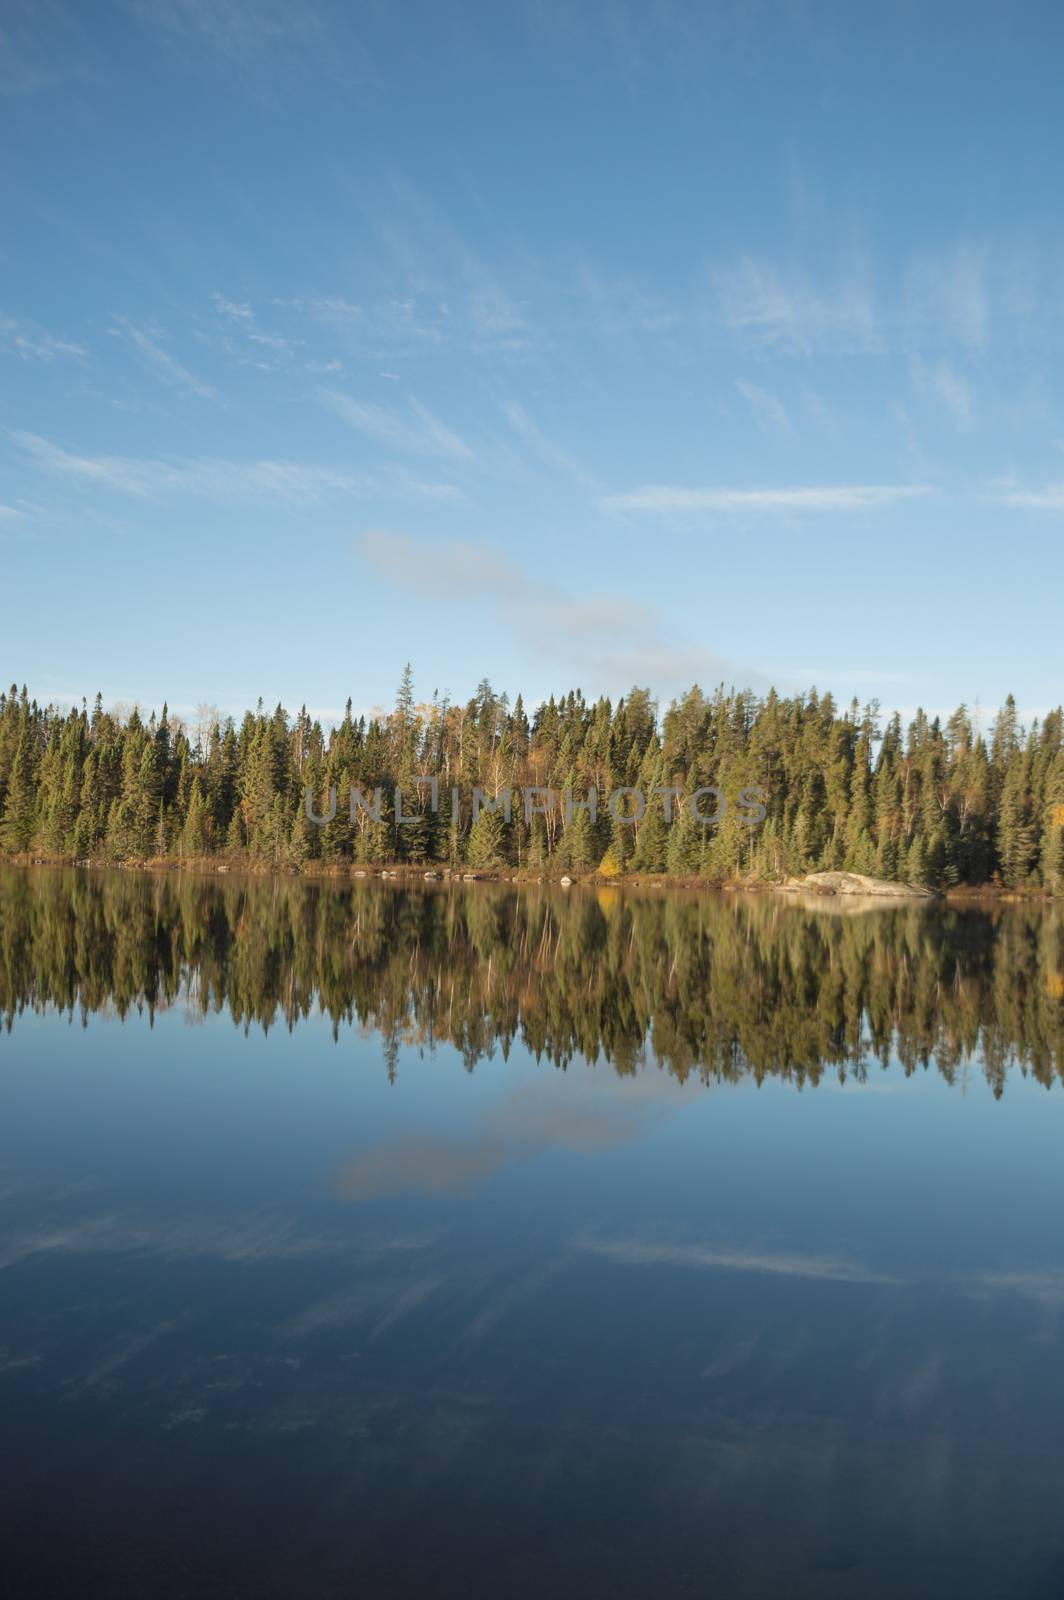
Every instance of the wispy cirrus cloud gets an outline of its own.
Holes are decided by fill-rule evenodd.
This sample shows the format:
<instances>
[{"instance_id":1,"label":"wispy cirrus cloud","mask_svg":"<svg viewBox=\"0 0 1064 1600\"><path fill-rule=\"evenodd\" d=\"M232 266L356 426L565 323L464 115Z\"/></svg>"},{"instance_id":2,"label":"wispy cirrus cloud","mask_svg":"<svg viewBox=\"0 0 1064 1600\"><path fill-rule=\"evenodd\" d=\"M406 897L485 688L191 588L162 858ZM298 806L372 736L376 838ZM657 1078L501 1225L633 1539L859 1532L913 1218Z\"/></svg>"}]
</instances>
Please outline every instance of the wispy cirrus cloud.
<instances>
[{"instance_id":1,"label":"wispy cirrus cloud","mask_svg":"<svg viewBox=\"0 0 1064 1600\"><path fill-rule=\"evenodd\" d=\"M235 301L215 291L210 298L214 311L227 327L224 341L226 348L239 354L246 364L262 367L269 365L260 358L267 353L286 356L293 352L293 340L261 327L253 307L247 301ZM257 352L247 352L246 345L257 346Z\"/></svg>"},{"instance_id":2,"label":"wispy cirrus cloud","mask_svg":"<svg viewBox=\"0 0 1064 1600\"><path fill-rule=\"evenodd\" d=\"M594 480L574 458L548 437L523 407L516 400L502 401L502 410L514 433L529 452L554 472L570 477L586 487L594 487Z\"/></svg>"},{"instance_id":3,"label":"wispy cirrus cloud","mask_svg":"<svg viewBox=\"0 0 1064 1600\"><path fill-rule=\"evenodd\" d=\"M736 380L736 388L750 406L758 426L767 431L788 431L791 425L789 416L781 401L771 392L747 380Z\"/></svg>"},{"instance_id":4,"label":"wispy cirrus cloud","mask_svg":"<svg viewBox=\"0 0 1064 1600\"><path fill-rule=\"evenodd\" d=\"M250 304L243 302L236 302L215 291L210 297L211 301L219 315L238 322L249 322L254 320L254 312Z\"/></svg>"},{"instance_id":5,"label":"wispy cirrus cloud","mask_svg":"<svg viewBox=\"0 0 1064 1600\"><path fill-rule=\"evenodd\" d=\"M868 353L883 348L879 318L870 290L858 275L851 275L826 288L816 288L804 279L784 275L768 264L746 256L732 266L717 269L712 276L720 316L726 327L749 343L777 349L784 353L810 355L822 350Z\"/></svg>"},{"instance_id":6,"label":"wispy cirrus cloud","mask_svg":"<svg viewBox=\"0 0 1064 1600\"><path fill-rule=\"evenodd\" d=\"M927 362L915 356L910 364L911 376L917 391L934 399L944 407L958 427L964 429L970 428L975 423L975 407L971 386L944 358L934 362Z\"/></svg>"},{"instance_id":7,"label":"wispy cirrus cloud","mask_svg":"<svg viewBox=\"0 0 1064 1600\"><path fill-rule=\"evenodd\" d=\"M1038 299L1027 258L995 260L985 244L962 240L948 249L913 256L873 275L864 263L810 276L747 254L711 273L718 317L739 342L783 355L810 357L823 354L883 354L890 350L981 349L990 344L995 308L1005 320L1021 320L1035 314Z\"/></svg>"},{"instance_id":8,"label":"wispy cirrus cloud","mask_svg":"<svg viewBox=\"0 0 1064 1600\"><path fill-rule=\"evenodd\" d=\"M331 494L371 496L384 494L443 500L460 499L460 491L448 484L423 483L403 473L384 475L355 474L326 466L280 459L235 460L208 456L163 458L75 454L40 436L19 431L10 436L38 467L54 476L141 499L155 499L177 495L190 495L220 501L244 498L269 498L294 506L316 504Z\"/></svg>"},{"instance_id":9,"label":"wispy cirrus cloud","mask_svg":"<svg viewBox=\"0 0 1064 1600\"><path fill-rule=\"evenodd\" d=\"M323 37L324 27L318 7L312 0L294 7L281 0L130 0L130 8L142 22L174 36L200 42L210 48L239 61L254 55L267 47L312 41Z\"/></svg>"},{"instance_id":10,"label":"wispy cirrus cloud","mask_svg":"<svg viewBox=\"0 0 1064 1600\"><path fill-rule=\"evenodd\" d=\"M125 317L116 317L111 332L128 342L162 381L172 387L188 391L202 398L215 399L215 390L190 371L163 347L159 331L153 328L148 330L135 324Z\"/></svg>"},{"instance_id":11,"label":"wispy cirrus cloud","mask_svg":"<svg viewBox=\"0 0 1064 1600\"><path fill-rule=\"evenodd\" d=\"M84 345L52 334L35 323L9 317L0 317L0 349L4 348L23 359L49 362L63 358L83 360L88 356L88 350Z\"/></svg>"},{"instance_id":12,"label":"wispy cirrus cloud","mask_svg":"<svg viewBox=\"0 0 1064 1600\"><path fill-rule=\"evenodd\" d=\"M1064 482L1056 482L1037 488L1027 488L1017 485L1007 485L994 490L989 497L1000 504L1023 509L1054 512L1064 512Z\"/></svg>"},{"instance_id":13,"label":"wispy cirrus cloud","mask_svg":"<svg viewBox=\"0 0 1064 1600\"><path fill-rule=\"evenodd\" d=\"M765 489L704 488L663 485L651 485L602 497L598 502L599 508L610 511L668 514L709 513L727 515L747 513L774 514L827 513L869 511L932 494L933 488L927 485L861 485L808 486Z\"/></svg>"},{"instance_id":14,"label":"wispy cirrus cloud","mask_svg":"<svg viewBox=\"0 0 1064 1600\"><path fill-rule=\"evenodd\" d=\"M0 18L0 95L23 96L49 90L69 80L92 81L97 65L97 54L93 46L92 29L85 27L76 7L63 5L59 0L5 0Z\"/></svg>"},{"instance_id":15,"label":"wispy cirrus cloud","mask_svg":"<svg viewBox=\"0 0 1064 1600\"><path fill-rule=\"evenodd\" d=\"M350 427L395 453L439 456L463 463L474 461L474 452L461 436L437 417L418 399L409 395L407 412L369 402L355 400L340 390L324 390L319 396L321 403Z\"/></svg>"},{"instance_id":16,"label":"wispy cirrus cloud","mask_svg":"<svg viewBox=\"0 0 1064 1600\"><path fill-rule=\"evenodd\" d=\"M980 348L988 342L991 324L991 303L988 282L988 252L984 246L961 243L949 252L922 256L913 261L906 270L902 314L905 335L910 343L939 345L944 341L970 348Z\"/></svg>"}]
</instances>

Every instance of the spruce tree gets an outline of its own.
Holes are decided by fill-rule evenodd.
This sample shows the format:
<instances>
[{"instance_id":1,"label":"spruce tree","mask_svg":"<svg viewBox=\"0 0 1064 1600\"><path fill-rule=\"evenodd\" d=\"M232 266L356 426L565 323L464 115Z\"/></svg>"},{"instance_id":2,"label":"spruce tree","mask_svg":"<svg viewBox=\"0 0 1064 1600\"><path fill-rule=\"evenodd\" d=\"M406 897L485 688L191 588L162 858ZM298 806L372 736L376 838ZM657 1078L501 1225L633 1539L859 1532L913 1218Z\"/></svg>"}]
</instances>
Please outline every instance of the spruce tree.
<instances>
[{"instance_id":1,"label":"spruce tree","mask_svg":"<svg viewBox=\"0 0 1064 1600\"><path fill-rule=\"evenodd\" d=\"M8 782L3 814L2 833L4 848L14 853L23 852L29 848L34 835L37 812L34 756L28 716L21 729Z\"/></svg>"},{"instance_id":2,"label":"spruce tree","mask_svg":"<svg viewBox=\"0 0 1064 1600\"><path fill-rule=\"evenodd\" d=\"M505 824L500 812L481 809L472 827L466 845L466 863L476 870L490 870L502 865L505 858Z\"/></svg>"}]
</instances>

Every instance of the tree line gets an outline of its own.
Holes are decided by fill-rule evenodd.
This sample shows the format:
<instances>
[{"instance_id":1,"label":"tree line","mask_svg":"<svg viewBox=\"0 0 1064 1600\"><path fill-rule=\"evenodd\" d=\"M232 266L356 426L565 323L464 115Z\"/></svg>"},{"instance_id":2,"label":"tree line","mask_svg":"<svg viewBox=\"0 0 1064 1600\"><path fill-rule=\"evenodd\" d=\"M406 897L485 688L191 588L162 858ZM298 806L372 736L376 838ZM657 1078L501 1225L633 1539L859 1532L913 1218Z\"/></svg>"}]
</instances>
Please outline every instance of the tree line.
<instances>
[{"instance_id":1,"label":"tree line","mask_svg":"<svg viewBox=\"0 0 1064 1600\"><path fill-rule=\"evenodd\" d=\"M40 705L15 685L0 697L0 849L8 854L113 862L215 857L277 867L407 864L481 870L568 871L770 881L816 870L845 869L944 888L993 884L1064 893L1064 713L1059 707L1025 729L1011 695L984 732L964 705L945 720L918 711L905 727L897 714L884 718L877 703L839 707L829 694L690 690L661 713L647 688L590 702L577 688L528 711L520 694L512 703L484 680L468 703L416 702L410 667L405 668L392 712L345 717L327 730L307 713L259 707L238 722L205 709L195 728L169 713L106 710L100 698L69 710ZM508 788L601 795L599 816L558 803L543 815L476 809L475 790L494 798ZM751 786L764 791L766 819L750 827L734 807L712 828L694 819L687 801L702 787L733 797ZM638 790L648 801L639 822L604 801L618 789ZM333 788L340 798L333 820L320 827L307 816L305 795L323 817ZM381 809L346 804L351 789L381 794ZM436 809L421 775L434 775L439 785Z\"/></svg>"}]
</instances>

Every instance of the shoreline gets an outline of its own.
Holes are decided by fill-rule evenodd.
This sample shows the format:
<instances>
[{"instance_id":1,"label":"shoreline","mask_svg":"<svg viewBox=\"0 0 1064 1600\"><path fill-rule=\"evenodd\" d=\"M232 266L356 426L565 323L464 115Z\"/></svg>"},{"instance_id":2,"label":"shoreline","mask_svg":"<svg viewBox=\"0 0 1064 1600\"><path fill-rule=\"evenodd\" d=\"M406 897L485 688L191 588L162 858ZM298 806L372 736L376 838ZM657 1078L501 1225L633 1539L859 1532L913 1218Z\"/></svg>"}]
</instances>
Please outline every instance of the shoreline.
<instances>
[{"instance_id":1,"label":"shoreline","mask_svg":"<svg viewBox=\"0 0 1064 1600\"><path fill-rule=\"evenodd\" d=\"M658 889L812 897L829 901L876 900L885 905L1003 903L1054 903L1063 898L1040 888L1012 889L996 884L954 886L948 889L905 892L902 883L893 891L867 895L828 889L796 880L708 879L694 876L674 877L664 874L604 874L595 869L543 872L528 868L474 870L400 862L367 864L310 862L299 866L216 857L153 857L114 861L98 858L77 859L68 855L46 856L25 852L17 854L0 853L0 865L23 867L72 868L96 871L137 871L155 874L178 872L208 876L291 877L308 881L361 882L373 879L406 884L478 882L625 889Z\"/></svg>"}]
</instances>

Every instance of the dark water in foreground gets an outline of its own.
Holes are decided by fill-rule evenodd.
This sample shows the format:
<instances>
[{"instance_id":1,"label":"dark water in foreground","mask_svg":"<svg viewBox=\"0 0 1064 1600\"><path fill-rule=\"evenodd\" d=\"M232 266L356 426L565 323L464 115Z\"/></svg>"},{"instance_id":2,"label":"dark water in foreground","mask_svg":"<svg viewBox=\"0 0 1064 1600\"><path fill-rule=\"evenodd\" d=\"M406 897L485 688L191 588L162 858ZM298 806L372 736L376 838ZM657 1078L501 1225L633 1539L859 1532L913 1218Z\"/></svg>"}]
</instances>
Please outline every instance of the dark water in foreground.
<instances>
[{"instance_id":1,"label":"dark water in foreground","mask_svg":"<svg viewBox=\"0 0 1064 1600\"><path fill-rule=\"evenodd\" d=\"M1064 922L1060 910L811 910L768 899L577 891L243 882L0 871L0 1587L9 1595L877 1596L1054 1597L1064 1593Z\"/></svg>"}]
</instances>

